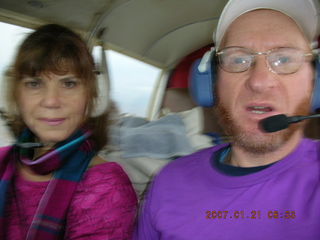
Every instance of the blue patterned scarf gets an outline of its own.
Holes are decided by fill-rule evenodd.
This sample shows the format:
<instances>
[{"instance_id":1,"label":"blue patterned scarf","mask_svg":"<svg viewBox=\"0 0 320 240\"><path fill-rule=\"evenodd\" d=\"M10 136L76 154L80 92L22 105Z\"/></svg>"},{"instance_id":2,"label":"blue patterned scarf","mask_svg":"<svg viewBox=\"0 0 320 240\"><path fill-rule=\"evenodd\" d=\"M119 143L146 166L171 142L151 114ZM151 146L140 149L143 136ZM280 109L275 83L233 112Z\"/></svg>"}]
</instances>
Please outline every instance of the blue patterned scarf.
<instances>
[{"instance_id":1,"label":"blue patterned scarf","mask_svg":"<svg viewBox=\"0 0 320 240\"><path fill-rule=\"evenodd\" d=\"M26 240L46 240L63 239L64 229L67 211L78 183L81 179L83 174L86 170L90 161L96 153L92 142L89 138L92 132L86 129L81 129L66 140L59 143L52 149L48 152L34 160L32 160L34 152L33 148L20 148L24 143L33 142L34 136L27 128L22 134L18 141L19 144L10 147L0 148L0 239L5 239L5 216L6 202L9 189L12 184L13 178L16 168L16 160L28 166L35 172L39 174L46 174L54 172L53 177L50 181L44 194L41 199L32 223L27 234Z\"/></svg>"}]
</instances>

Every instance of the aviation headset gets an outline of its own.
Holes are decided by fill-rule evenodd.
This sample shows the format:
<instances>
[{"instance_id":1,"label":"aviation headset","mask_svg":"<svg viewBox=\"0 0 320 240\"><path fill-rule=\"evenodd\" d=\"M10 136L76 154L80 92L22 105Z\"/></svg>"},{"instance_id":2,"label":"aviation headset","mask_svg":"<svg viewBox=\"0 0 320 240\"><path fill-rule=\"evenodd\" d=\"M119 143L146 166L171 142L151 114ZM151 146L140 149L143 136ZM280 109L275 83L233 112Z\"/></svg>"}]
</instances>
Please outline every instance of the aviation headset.
<instances>
[{"instance_id":1,"label":"aviation headset","mask_svg":"<svg viewBox=\"0 0 320 240\"><path fill-rule=\"evenodd\" d=\"M110 81L108 69L106 53L105 51L103 38L106 28L97 28L92 30L90 35L88 37L87 42L88 46L93 46L93 35L98 39L98 46L100 54L97 56L93 55L95 61L97 77L96 79L97 97L92 109L90 113L90 117L97 117L103 114L107 111L110 106L111 99L110 94Z\"/></svg>"},{"instance_id":2,"label":"aviation headset","mask_svg":"<svg viewBox=\"0 0 320 240\"><path fill-rule=\"evenodd\" d=\"M108 109L110 105L110 81L109 77L107 64L106 59L106 55L103 47L101 45L100 47L100 59L98 68L96 81L97 81L96 85L97 89L97 97L92 110L90 114L90 117L97 117L105 113Z\"/></svg>"},{"instance_id":3,"label":"aviation headset","mask_svg":"<svg viewBox=\"0 0 320 240\"><path fill-rule=\"evenodd\" d=\"M202 59L197 59L193 64L191 68L189 82L190 87L192 96L194 100L199 106L206 107L212 107L216 104L217 98L215 95L215 88L217 80L217 74L216 70L218 66L215 59L215 51L213 47L209 52L205 53ZM315 75L313 91L312 95L311 108L311 112L314 113L320 108L320 58L317 52L315 60Z\"/></svg>"},{"instance_id":4,"label":"aviation headset","mask_svg":"<svg viewBox=\"0 0 320 240\"><path fill-rule=\"evenodd\" d=\"M289 4L287 0L263 0L259 1L253 0L229 0L225 6L220 16L217 26L216 31L213 36L213 39L218 49L223 36L229 26L236 18L245 13L253 10L262 9L269 9L279 11L289 16L297 22L305 31L305 33L308 39L313 40L320 34L320 20L319 15L320 5L317 0L292 0ZM206 53L202 58L195 61L191 69L189 82L191 90L191 94L196 102L201 106L207 107L211 107L216 104L215 87L217 79L215 56L215 50L211 48L211 51ZM316 112L320 107L320 63L319 52L317 52L315 62L315 75L311 106L311 112ZM310 47L312 49L318 48L318 42L313 42L317 44Z\"/></svg>"}]
</instances>

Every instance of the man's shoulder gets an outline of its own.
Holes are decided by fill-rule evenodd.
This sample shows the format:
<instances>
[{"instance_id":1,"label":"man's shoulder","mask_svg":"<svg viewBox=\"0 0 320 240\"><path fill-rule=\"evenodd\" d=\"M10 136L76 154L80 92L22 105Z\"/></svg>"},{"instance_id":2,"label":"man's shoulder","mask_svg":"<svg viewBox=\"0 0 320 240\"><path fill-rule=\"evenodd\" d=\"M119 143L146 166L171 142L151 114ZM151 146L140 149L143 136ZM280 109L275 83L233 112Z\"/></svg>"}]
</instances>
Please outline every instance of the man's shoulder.
<instances>
[{"instance_id":1,"label":"man's shoulder","mask_svg":"<svg viewBox=\"0 0 320 240\"><path fill-rule=\"evenodd\" d=\"M304 151L311 152L316 152L318 156L320 153L320 139L316 139L304 138L300 146Z\"/></svg>"},{"instance_id":2,"label":"man's shoulder","mask_svg":"<svg viewBox=\"0 0 320 240\"><path fill-rule=\"evenodd\" d=\"M318 146L319 148L320 144L320 139L313 139L309 138L305 138L303 139L306 144L309 145Z\"/></svg>"},{"instance_id":3,"label":"man's shoulder","mask_svg":"<svg viewBox=\"0 0 320 240\"><path fill-rule=\"evenodd\" d=\"M158 173L156 177L157 181L171 181L174 179L179 178L183 176L187 176L191 173L194 174L202 171L206 167L210 167L210 160L215 152L222 148L226 146L226 144L218 145L198 151L189 155L178 158L168 164Z\"/></svg>"}]
</instances>

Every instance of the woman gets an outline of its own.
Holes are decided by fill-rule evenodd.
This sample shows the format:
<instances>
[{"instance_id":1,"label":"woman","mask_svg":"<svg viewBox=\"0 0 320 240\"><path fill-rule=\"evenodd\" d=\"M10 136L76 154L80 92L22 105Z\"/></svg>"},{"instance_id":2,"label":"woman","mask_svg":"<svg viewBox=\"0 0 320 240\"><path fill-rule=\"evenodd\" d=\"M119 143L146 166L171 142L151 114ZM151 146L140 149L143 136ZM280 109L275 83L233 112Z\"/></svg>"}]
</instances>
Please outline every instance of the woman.
<instances>
[{"instance_id":1,"label":"woman","mask_svg":"<svg viewBox=\"0 0 320 240\"><path fill-rule=\"evenodd\" d=\"M0 156L0 239L18 240L25 239L130 239L137 206L136 195L128 178L120 166L115 163L107 162L97 156L97 152L106 144L106 127L108 112L98 117L91 117L96 108L97 88L93 59L84 42L79 36L70 30L59 25L51 24L41 27L26 38L19 49L8 82L8 100L11 117L11 126L18 139L16 144L8 148L1 148Z\"/></svg>"}]
</instances>

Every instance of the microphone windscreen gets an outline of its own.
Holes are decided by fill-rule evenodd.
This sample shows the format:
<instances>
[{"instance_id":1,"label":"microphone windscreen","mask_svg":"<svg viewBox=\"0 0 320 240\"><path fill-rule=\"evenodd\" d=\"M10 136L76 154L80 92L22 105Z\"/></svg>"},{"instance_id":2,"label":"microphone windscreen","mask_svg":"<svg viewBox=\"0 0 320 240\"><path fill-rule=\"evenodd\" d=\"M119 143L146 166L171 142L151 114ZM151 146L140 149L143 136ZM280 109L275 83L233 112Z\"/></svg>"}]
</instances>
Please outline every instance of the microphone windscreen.
<instances>
[{"instance_id":1,"label":"microphone windscreen","mask_svg":"<svg viewBox=\"0 0 320 240\"><path fill-rule=\"evenodd\" d=\"M266 132L274 132L282 130L289 127L289 123L288 118L287 116L283 114L278 114L280 115L275 115L261 120L260 123L260 127Z\"/></svg>"}]
</instances>

